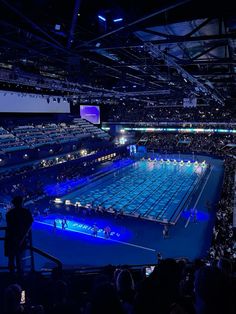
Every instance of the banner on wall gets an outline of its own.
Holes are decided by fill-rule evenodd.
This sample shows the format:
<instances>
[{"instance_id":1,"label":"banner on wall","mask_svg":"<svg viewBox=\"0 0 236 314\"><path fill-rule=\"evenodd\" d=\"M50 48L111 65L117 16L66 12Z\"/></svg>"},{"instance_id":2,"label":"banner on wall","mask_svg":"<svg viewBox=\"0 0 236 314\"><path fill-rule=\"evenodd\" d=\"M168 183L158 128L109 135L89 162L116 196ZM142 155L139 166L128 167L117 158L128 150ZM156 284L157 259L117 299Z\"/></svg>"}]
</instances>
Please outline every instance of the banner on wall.
<instances>
[{"instance_id":1,"label":"banner on wall","mask_svg":"<svg viewBox=\"0 0 236 314\"><path fill-rule=\"evenodd\" d=\"M0 91L0 112L5 113L70 113L70 105L68 101L64 100L60 97L52 96L49 97L35 94L30 94L11 92L4 91Z\"/></svg>"}]
</instances>

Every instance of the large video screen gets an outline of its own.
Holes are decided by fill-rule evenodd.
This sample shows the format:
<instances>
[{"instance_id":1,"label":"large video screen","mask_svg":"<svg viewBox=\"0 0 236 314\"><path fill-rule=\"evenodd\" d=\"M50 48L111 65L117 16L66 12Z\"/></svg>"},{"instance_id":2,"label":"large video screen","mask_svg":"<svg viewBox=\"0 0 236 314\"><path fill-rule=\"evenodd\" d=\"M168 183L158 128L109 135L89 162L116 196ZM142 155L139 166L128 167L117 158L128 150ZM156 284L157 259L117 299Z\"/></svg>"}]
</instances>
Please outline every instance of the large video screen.
<instances>
[{"instance_id":1,"label":"large video screen","mask_svg":"<svg viewBox=\"0 0 236 314\"><path fill-rule=\"evenodd\" d=\"M63 99L59 97L59 102L57 97L41 97L40 95L32 94L23 94L12 92L0 91L0 112L11 113L70 113L70 105L68 101L63 101Z\"/></svg>"},{"instance_id":2,"label":"large video screen","mask_svg":"<svg viewBox=\"0 0 236 314\"><path fill-rule=\"evenodd\" d=\"M100 108L99 106L81 105L80 108L80 114L81 118L85 119L90 122L94 124L100 124Z\"/></svg>"}]
</instances>

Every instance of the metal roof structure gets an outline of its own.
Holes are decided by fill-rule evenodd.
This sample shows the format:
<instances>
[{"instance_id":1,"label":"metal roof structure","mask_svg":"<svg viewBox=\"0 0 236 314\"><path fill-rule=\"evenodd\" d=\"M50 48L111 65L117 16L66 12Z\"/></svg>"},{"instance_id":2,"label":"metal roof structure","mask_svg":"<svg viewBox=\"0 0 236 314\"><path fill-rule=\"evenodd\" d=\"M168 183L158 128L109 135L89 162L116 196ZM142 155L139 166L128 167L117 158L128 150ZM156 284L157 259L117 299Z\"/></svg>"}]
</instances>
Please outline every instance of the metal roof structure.
<instances>
[{"instance_id":1,"label":"metal roof structure","mask_svg":"<svg viewBox=\"0 0 236 314\"><path fill-rule=\"evenodd\" d=\"M236 96L235 84L236 72L236 15L231 0L218 3L209 1L169 0L139 2L132 0L103 0L99 1L89 0L25 0L21 1L11 0L0 0L0 88L59 95L67 97L75 97L81 101L98 99L105 103L127 99L134 101L171 105L181 101L186 97L199 99L203 103L222 105L226 103L233 103Z\"/></svg>"}]
</instances>

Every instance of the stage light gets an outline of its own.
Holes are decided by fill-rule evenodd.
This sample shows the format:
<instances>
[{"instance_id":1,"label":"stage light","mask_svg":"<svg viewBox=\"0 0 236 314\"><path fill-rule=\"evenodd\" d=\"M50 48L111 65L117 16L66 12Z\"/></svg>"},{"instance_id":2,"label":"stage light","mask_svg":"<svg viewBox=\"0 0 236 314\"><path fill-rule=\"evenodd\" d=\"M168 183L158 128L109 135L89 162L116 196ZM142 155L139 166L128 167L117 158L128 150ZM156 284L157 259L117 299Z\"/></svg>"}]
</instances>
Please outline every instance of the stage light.
<instances>
[{"instance_id":1,"label":"stage light","mask_svg":"<svg viewBox=\"0 0 236 314\"><path fill-rule=\"evenodd\" d=\"M126 143L127 139L125 137L121 137L120 139L119 137L119 142L122 146L123 145Z\"/></svg>"},{"instance_id":2,"label":"stage light","mask_svg":"<svg viewBox=\"0 0 236 314\"><path fill-rule=\"evenodd\" d=\"M61 199L59 198L55 198L54 203L59 204L63 203Z\"/></svg>"},{"instance_id":3,"label":"stage light","mask_svg":"<svg viewBox=\"0 0 236 314\"><path fill-rule=\"evenodd\" d=\"M117 23L115 22L119 22L123 21L123 18L116 18L118 19L114 19L113 22Z\"/></svg>"},{"instance_id":4,"label":"stage light","mask_svg":"<svg viewBox=\"0 0 236 314\"><path fill-rule=\"evenodd\" d=\"M106 20L106 18L100 15L98 15L98 18L101 20L105 22Z\"/></svg>"},{"instance_id":5,"label":"stage light","mask_svg":"<svg viewBox=\"0 0 236 314\"><path fill-rule=\"evenodd\" d=\"M80 152L81 156L86 156L87 154L87 150L86 149L82 149Z\"/></svg>"}]
</instances>

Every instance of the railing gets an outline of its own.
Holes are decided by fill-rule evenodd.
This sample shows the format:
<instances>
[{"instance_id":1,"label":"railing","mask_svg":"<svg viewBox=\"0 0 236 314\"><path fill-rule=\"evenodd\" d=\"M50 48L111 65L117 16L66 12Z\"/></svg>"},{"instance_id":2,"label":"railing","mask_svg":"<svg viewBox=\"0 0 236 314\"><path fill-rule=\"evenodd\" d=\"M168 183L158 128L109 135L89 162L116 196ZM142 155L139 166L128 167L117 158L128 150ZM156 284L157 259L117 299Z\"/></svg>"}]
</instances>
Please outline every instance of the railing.
<instances>
[{"instance_id":1,"label":"railing","mask_svg":"<svg viewBox=\"0 0 236 314\"><path fill-rule=\"evenodd\" d=\"M32 235L30 231L29 236L29 244L26 249L30 251L31 270L31 271L35 271L34 253L36 253L45 258L53 262L57 265L57 268L59 271L62 270L62 264L60 260L53 256L47 253L40 249L33 246L32 243ZM6 270L9 268L6 266L0 266L0 270ZM6 229L6 227L0 227L0 231L5 231ZM0 241L4 241L5 239L5 237L0 237ZM54 269L48 269L48 271L52 271Z\"/></svg>"}]
</instances>

